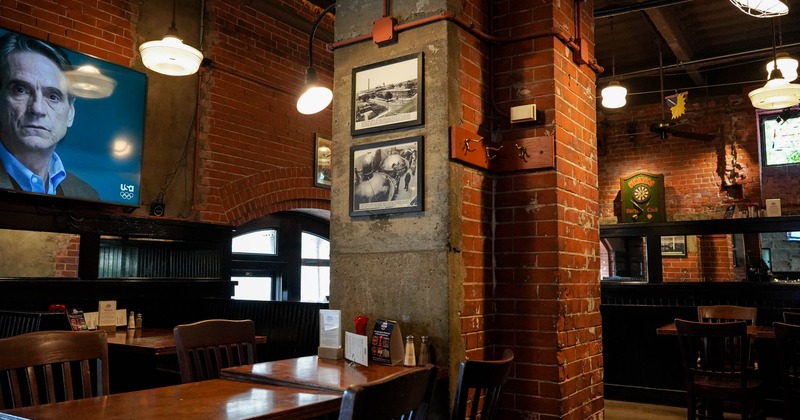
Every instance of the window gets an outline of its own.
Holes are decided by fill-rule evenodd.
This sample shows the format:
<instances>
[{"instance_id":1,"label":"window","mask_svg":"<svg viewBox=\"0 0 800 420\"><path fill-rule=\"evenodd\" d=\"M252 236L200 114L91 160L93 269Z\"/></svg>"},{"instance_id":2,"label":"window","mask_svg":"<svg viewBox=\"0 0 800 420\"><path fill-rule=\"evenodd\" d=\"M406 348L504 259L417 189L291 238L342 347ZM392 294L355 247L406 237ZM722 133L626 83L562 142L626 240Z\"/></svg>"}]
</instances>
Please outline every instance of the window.
<instances>
[{"instance_id":1,"label":"window","mask_svg":"<svg viewBox=\"0 0 800 420\"><path fill-rule=\"evenodd\" d=\"M297 212L280 212L255 221L251 225L239 227L232 243L232 256L231 267L232 281L238 282L234 289L234 299L321 302L327 301L330 288L330 258L329 221Z\"/></svg>"},{"instance_id":2,"label":"window","mask_svg":"<svg viewBox=\"0 0 800 420\"><path fill-rule=\"evenodd\" d=\"M301 274L301 296L300 300L304 302L327 302L330 289L330 242L326 239L307 232L302 232L301 236L302 238L301 255L302 259Z\"/></svg>"}]
</instances>

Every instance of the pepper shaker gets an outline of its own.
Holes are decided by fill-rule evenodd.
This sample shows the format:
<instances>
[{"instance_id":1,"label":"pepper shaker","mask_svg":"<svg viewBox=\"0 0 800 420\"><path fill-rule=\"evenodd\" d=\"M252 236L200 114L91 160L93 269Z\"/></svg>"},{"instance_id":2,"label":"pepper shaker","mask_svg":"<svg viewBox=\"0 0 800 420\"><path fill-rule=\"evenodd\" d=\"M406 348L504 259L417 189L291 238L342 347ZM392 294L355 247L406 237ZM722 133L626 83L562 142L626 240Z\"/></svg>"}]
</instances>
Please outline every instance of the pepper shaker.
<instances>
[{"instance_id":1,"label":"pepper shaker","mask_svg":"<svg viewBox=\"0 0 800 420\"><path fill-rule=\"evenodd\" d=\"M430 341L428 336L421 336L420 352L418 360L418 366L424 366L431 363L430 356Z\"/></svg>"}]
</instances>

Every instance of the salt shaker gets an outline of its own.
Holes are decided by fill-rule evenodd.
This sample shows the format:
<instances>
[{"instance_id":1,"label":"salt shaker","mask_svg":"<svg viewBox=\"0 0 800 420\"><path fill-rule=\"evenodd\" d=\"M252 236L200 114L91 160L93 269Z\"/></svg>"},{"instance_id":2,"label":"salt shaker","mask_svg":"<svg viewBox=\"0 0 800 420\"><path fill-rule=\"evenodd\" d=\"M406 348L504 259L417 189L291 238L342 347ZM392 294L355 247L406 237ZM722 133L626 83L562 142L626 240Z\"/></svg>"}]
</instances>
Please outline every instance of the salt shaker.
<instances>
[{"instance_id":1,"label":"salt shaker","mask_svg":"<svg viewBox=\"0 0 800 420\"><path fill-rule=\"evenodd\" d=\"M130 329L135 329L135 318L133 310L132 312L131 310L128 319L128 323L127 328Z\"/></svg>"},{"instance_id":2,"label":"salt shaker","mask_svg":"<svg viewBox=\"0 0 800 420\"><path fill-rule=\"evenodd\" d=\"M428 336L421 336L420 352L418 360L418 366L424 366L431 363L430 356L430 341Z\"/></svg>"},{"instance_id":3,"label":"salt shaker","mask_svg":"<svg viewBox=\"0 0 800 420\"><path fill-rule=\"evenodd\" d=\"M405 349L404 362L404 366L412 366L410 367L416 366L416 361L414 345L414 339L413 335L407 335L405 341Z\"/></svg>"}]
</instances>

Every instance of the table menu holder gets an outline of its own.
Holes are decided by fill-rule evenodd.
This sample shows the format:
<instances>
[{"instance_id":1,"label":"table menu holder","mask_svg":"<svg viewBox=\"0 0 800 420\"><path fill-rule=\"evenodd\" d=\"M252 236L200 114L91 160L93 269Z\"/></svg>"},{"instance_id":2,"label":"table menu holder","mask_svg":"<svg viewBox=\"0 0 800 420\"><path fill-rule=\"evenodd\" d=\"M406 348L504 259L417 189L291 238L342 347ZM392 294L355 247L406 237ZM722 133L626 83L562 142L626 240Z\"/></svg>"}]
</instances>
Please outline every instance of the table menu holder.
<instances>
[{"instance_id":1,"label":"table menu holder","mask_svg":"<svg viewBox=\"0 0 800 420\"><path fill-rule=\"evenodd\" d=\"M337 360L343 358L344 352L341 343L341 311L337 310L321 309L319 323L320 345L318 348L318 355L320 358Z\"/></svg>"},{"instance_id":2,"label":"table menu holder","mask_svg":"<svg viewBox=\"0 0 800 420\"><path fill-rule=\"evenodd\" d=\"M97 328L105 330L116 330L117 324L117 308L116 306L117 302L113 300L106 301L99 301L98 308L98 317Z\"/></svg>"},{"instance_id":3,"label":"table menu holder","mask_svg":"<svg viewBox=\"0 0 800 420\"><path fill-rule=\"evenodd\" d=\"M402 363L404 358L404 345L402 335L399 324L395 321L378 319L375 323L371 340L370 349L370 354L373 362L380 364L394 365Z\"/></svg>"}]
</instances>

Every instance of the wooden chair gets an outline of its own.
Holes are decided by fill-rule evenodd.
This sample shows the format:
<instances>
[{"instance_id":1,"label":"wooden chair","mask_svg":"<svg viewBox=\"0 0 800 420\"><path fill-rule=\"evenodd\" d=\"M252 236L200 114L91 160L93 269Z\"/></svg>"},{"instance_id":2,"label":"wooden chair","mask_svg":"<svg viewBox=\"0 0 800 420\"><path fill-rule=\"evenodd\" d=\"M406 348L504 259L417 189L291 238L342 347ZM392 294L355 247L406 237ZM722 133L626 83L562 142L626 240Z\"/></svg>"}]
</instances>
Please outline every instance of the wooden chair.
<instances>
[{"instance_id":1,"label":"wooden chair","mask_svg":"<svg viewBox=\"0 0 800 420\"><path fill-rule=\"evenodd\" d=\"M487 420L496 418L499 406L499 401L503 386L508 379L514 355L512 350L506 348L501 359L492 361L480 360L467 360L460 363L459 371L451 419L456 420L477 419L481 400L484 400L480 412L480 419ZM467 406L471 402L469 417L467 417Z\"/></svg>"},{"instance_id":2,"label":"wooden chair","mask_svg":"<svg viewBox=\"0 0 800 420\"><path fill-rule=\"evenodd\" d=\"M781 370L782 387L784 394L784 419L800 419L800 325L790 324L786 323L774 322L773 324Z\"/></svg>"},{"instance_id":3,"label":"wooden chair","mask_svg":"<svg viewBox=\"0 0 800 420\"><path fill-rule=\"evenodd\" d=\"M433 395L437 369L435 365L428 364L424 367L410 369L390 376L380 380L361 385L352 385L345 391L340 408L339 420L360 420L425 419L430 402Z\"/></svg>"},{"instance_id":4,"label":"wooden chair","mask_svg":"<svg viewBox=\"0 0 800 420\"><path fill-rule=\"evenodd\" d=\"M219 378L219 371L223 368L255 363L256 345L254 321L250 320L234 320L212 319L188 324L178 325L173 329L182 382L187 383Z\"/></svg>"},{"instance_id":5,"label":"wooden chair","mask_svg":"<svg viewBox=\"0 0 800 420\"><path fill-rule=\"evenodd\" d=\"M687 395L687 419L692 420L696 418L722 418L722 401L739 403L743 419L763 418L763 388L761 380L752 376L752 370L747 368L750 342L747 338L747 325L745 321L715 323L697 322L675 319L683 361Z\"/></svg>"},{"instance_id":6,"label":"wooden chair","mask_svg":"<svg viewBox=\"0 0 800 420\"><path fill-rule=\"evenodd\" d=\"M753 307L748 307L729 305L714 305L712 306L698 306L698 322L721 322L746 321L748 325L756 325L757 308Z\"/></svg>"},{"instance_id":7,"label":"wooden chair","mask_svg":"<svg viewBox=\"0 0 800 420\"><path fill-rule=\"evenodd\" d=\"M73 332L69 331L41 331L0 339L0 409L9 409L100 396L109 394L109 386L107 336L104 331Z\"/></svg>"},{"instance_id":8,"label":"wooden chair","mask_svg":"<svg viewBox=\"0 0 800 420\"><path fill-rule=\"evenodd\" d=\"M800 325L800 313L796 312L783 311L783 322L787 324Z\"/></svg>"}]
</instances>

